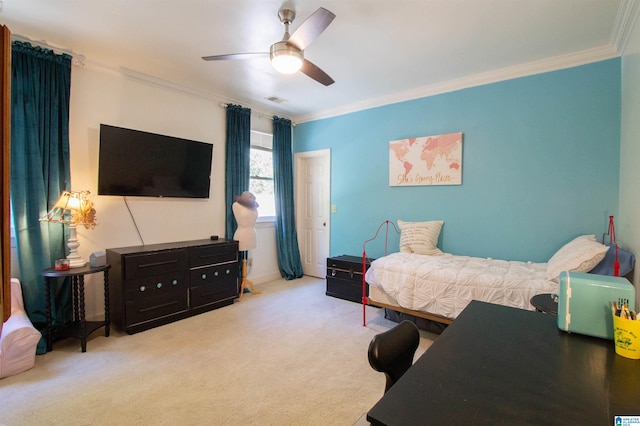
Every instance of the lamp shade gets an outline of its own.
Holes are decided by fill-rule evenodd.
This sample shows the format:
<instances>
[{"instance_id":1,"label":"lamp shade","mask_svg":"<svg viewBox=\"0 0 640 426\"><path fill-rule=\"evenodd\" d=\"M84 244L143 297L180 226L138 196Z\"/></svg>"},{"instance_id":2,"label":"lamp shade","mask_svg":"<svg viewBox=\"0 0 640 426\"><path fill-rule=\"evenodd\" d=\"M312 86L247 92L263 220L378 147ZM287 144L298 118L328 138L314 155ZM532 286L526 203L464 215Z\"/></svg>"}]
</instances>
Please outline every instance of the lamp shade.
<instances>
[{"instance_id":1,"label":"lamp shade","mask_svg":"<svg viewBox=\"0 0 640 426\"><path fill-rule=\"evenodd\" d=\"M86 262L78 253L78 248L80 245L77 238L76 228L78 224L82 224L88 229L94 228L96 224L95 219L95 210L92 202L88 199L89 191L63 191L51 210L44 216L40 218L40 221L66 224L69 224L69 237L67 241L69 252L67 258L70 267L75 268L84 266Z\"/></svg>"},{"instance_id":2,"label":"lamp shade","mask_svg":"<svg viewBox=\"0 0 640 426\"><path fill-rule=\"evenodd\" d=\"M270 49L270 57L272 65L279 72L286 74L290 74L296 72L301 69L304 59L302 51L288 44L284 41L281 41L272 45Z\"/></svg>"},{"instance_id":3,"label":"lamp shade","mask_svg":"<svg viewBox=\"0 0 640 426\"><path fill-rule=\"evenodd\" d=\"M88 199L89 191L63 191L51 210L39 220L43 221L67 224L82 224L87 228L91 228L95 227L95 210L92 202Z\"/></svg>"},{"instance_id":4,"label":"lamp shade","mask_svg":"<svg viewBox=\"0 0 640 426\"><path fill-rule=\"evenodd\" d=\"M79 192L64 191L54 206L66 210L80 210L82 202L83 194Z\"/></svg>"}]
</instances>

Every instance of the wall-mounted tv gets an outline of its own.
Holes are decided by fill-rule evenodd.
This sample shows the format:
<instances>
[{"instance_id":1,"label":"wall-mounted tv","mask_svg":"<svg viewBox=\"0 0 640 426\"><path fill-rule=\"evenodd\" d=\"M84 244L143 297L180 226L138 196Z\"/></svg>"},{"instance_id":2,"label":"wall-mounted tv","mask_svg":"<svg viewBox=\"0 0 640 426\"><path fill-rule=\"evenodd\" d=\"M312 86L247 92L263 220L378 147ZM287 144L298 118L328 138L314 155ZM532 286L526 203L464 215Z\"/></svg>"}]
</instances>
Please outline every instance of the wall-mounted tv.
<instances>
[{"instance_id":1,"label":"wall-mounted tv","mask_svg":"<svg viewBox=\"0 0 640 426\"><path fill-rule=\"evenodd\" d=\"M100 131L98 186L98 195L198 198L209 198L211 166L212 162L212 144L101 124Z\"/></svg>"}]
</instances>

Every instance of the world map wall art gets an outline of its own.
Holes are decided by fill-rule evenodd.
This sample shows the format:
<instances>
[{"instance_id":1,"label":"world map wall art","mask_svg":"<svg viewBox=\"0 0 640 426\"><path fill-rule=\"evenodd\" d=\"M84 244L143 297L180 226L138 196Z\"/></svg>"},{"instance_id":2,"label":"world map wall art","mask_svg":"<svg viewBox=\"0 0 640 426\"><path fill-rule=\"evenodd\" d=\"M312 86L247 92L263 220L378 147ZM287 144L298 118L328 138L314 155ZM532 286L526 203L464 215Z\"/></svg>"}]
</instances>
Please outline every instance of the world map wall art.
<instances>
[{"instance_id":1,"label":"world map wall art","mask_svg":"<svg viewBox=\"0 0 640 426\"><path fill-rule=\"evenodd\" d=\"M448 134L406 139L389 142L389 186L462 185L462 132Z\"/></svg>"}]
</instances>

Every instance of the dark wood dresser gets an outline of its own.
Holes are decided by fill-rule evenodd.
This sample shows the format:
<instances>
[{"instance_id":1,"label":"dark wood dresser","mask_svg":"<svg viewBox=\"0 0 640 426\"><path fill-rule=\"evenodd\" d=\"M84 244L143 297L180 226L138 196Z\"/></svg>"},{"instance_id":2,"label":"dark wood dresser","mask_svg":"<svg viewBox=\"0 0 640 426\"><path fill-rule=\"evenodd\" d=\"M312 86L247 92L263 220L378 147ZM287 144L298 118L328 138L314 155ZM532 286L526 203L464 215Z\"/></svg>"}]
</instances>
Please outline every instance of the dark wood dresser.
<instances>
[{"instance_id":1,"label":"dark wood dresser","mask_svg":"<svg viewBox=\"0 0 640 426\"><path fill-rule=\"evenodd\" d=\"M238 296L238 241L218 240L200 240L107 249L107 262L112 266L110 285L110 314L112 322L120 329L130 334L142 331L227 305L231 305Z\"/></svg>"}]
</instances>

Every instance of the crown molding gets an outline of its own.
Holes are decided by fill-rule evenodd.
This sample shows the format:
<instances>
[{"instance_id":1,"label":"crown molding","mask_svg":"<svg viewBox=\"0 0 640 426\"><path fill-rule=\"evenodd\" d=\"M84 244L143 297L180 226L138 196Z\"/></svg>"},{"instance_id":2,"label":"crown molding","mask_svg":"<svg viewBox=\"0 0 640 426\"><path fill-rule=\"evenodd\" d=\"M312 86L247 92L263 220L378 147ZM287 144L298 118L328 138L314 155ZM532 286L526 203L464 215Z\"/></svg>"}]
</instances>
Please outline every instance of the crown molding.
<instances>
[{"instance_id":1,"label":"crown molding","mask_svg":"<svg viewBox=\"0 0 640 426\"><path fill-rule=\"evenodd\" d=\"M204 91L193 87L157 77L125 67L117 67L94 61L87 59L84 64L84 68L93 69L102 72L125 77L150 85L164 89L179 92L179 93L201 98L215 102L221 105L232 104L238 104L251 109L252 114L256 114L261 119L276 115L290 120L294 123L293 118L287 114L277 113L261 109L253 105L246 102L231 98L224 97L211 92Z\"/></svg>"},{"instance_id":2,"label":"crown molding","mask_svg":"<svg viewBox=\"0 0 640 426\"><path fill-rule=\"evenodd\" d=\"M621 0L619 5L610 40L608 45L513 66L422 87L386 96L366 100L319 112L294 117L297 124L346 114L377 107L421 98L501 81L579 66L616 57L623 55L628 41L640 14L640 0Z\"/></svg>"},{"instance_id":3,"label":"crown molding","mask_svg":"<svg viewBox=\"0 0 640 426\"><path fill-rule=\"evenodd\" d=\"M294 117L298 124L305 122L328 118L377 107L436 95L507 80L522 77L579 66L620 56L612 45L608 45L600 47L581 51L486 72L422 87L385 96L354 103L321 112L308 114Z\"/></svg>"},{"instance_id":4,"label":"crown molding","mask_svg":"<svg viewBox=\"0 0 640 426\"><path fill-rule=\"evenodd\" d=\"M621 57L624 53L625 49L631 34L640 14L640 0L621 0L612 32L610 42Z\"/></svg>"}]
</instances>

